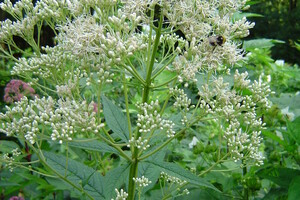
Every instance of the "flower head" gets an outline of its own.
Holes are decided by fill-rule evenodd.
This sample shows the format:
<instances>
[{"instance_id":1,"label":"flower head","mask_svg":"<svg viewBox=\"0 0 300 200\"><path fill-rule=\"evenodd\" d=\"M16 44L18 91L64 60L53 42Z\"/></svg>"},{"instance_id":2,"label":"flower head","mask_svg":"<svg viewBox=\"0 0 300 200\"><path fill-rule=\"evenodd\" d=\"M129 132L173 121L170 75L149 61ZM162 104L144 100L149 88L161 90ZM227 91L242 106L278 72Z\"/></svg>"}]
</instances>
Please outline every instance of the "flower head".
<instances>
[{"instance_id":1,"label":"flower head","mask_svg":"<svg viewBox=\"0 0 300 200\"><path fill-rule=\"evenodd\" d=\"M19 101L25 96L33 98L38 95L36 93L35 95L35 90L26 83L24 81L12 79L6 86L5 89L4 101L8 103L12 103L18 101Z\"/></svg>"}]
</instances>

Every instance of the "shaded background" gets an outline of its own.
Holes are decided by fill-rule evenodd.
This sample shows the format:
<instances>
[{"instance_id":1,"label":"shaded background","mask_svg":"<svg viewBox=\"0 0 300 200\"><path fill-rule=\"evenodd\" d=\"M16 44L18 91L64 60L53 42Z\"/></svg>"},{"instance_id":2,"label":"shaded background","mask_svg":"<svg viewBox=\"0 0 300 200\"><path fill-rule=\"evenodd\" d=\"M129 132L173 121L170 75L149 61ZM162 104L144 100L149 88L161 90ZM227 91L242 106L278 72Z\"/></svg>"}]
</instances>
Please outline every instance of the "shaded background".
<instances>
[{"instance_id":1,"label":"shaded background","mask_svg":"<svg viewBox=\"0 0 300 200\"><path fill-rule=\"evenodd\" d=\"M265 38L272 39L276 39L281 40L285 42L284 44L276 44L272 49L272 58L277 59L282 59L291 64L300 63L300 53L297 49L293 47L294 42L300 39L300 6L299 8L300 0L260 0L260 1L250 7L250 8L247 12L255 13L263 15L263 17L248 18L249 20L255 22L255 27L250 30L251 34L247 39Z\"/></svg>"}]
</instances>

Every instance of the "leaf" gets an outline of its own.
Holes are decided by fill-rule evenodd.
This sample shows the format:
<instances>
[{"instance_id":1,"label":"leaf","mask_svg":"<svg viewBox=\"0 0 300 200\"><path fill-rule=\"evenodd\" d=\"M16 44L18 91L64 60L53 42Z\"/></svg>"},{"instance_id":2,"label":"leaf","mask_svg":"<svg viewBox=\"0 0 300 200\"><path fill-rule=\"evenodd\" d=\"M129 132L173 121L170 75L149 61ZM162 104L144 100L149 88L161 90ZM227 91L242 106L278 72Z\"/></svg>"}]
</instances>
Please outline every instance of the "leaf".
<instances>
[{"instance_id":1,"label":"leaf","mask_svg":"<svg viewBox=\"0 0 300 200\"><path fill-rule=\"evenodd\" d=\"M91 141L83 142L69 142L68 145L74 147L83 149L88 150L100 152L105 153L114 153L119 155L119 152L117 150L103 142L95 140Z\"/></svg>"},{"instance_id":2,"label":"leaf","mask_svg":"<svg viewBox=\"0 0 300 200\"><path fill-rule=\"evenodd\" d=\"M18 148L19 150L19 147L15 142L11 141L1 140L0 143L0 148L2 153L11 153L13 149L14 149Z\"/></svg>"},{"instance_id":3,"label":"leaf","mask_svg":"<svg viewBox=\"0 0 300 200\"><path fill-rule=\"evenodd\" d=\"M103 199L105 200L105 198L103 192L103 187L104 179L102 175L98 172L95 172L95 170L81 163L74 160L70 159L67 160L65 156L59 155L56 154L51 152L43 151L43 153L46 159L47 164L62 176L64 176L66 172L66 178L71 182L77 186L79 187L83 187L84 191L85 191L95 199L99 199L99 200ZM86 185L83 186L79 183L85 182L86 180ZM66 163L68 163L67 167L66 168ZM82 191L78 191L79 194Z\"/></svg>"},{"instance_id":4,"label":"leaf","mask_svg":"<svg viewBox=\"0 0 300 200\"><path fill-rule=\"evenodd\" d=\"M143 189L143 193L147 192L150 189L155 185L159 177L161 172L158 167L157 167L152 164L144 162L141 162L138 167L138 177L139 177L143 176L149 179L152 183ZM166 152L166 148L164 148L157 153L153 155L146 159L147 160L154 160L162 162L165 156Z\"/></svg>"},{"instance_id":5,"label":"leaf","mask_svg":"<svg viewBox=\"0 0 300 200\"><path fill-rule=\"evenodd\" d=\"M223 193L216 193L215 191L211 190L204 189L198 188L187 188L190 193L187 195L179 196L174 198L174 200L230 200L234 199L234 196L231 197L231 198L224 195L221 194Z\"/></svg>"},{"instance_id":6,"label":"leaf","mask_svg":"<svg viewBox=\"0 0 300 200\"><path fill-rule=\"evenodd\" d=\"M203 187L209 188L219 192L221 192L211 184L206 181L203 179L177 165L177 164L165 162L154 160L148 160L143 162L149 163L159 168L159 170L160 170L172 176L177 177L190 183Z\"/></svg>"},{"instance_id":7,"label":"leaf","mask_svg":"<svg viewBox=\"0 0 300 200\"><path fill-rule=\"evenodd\" d=\"M262 38L264 39L256 39L245 41L244 40L243 49L244 49L248 50L256 48L269 48L273 47L276 43L284 43L284 41L272 39L268 39Z\"/></svg>"},{"instance_id":8,"label":"leaf","mask_svg":"<svg viewBox=\"0 0 300 200\"><path fill-rule=\"evenodd\" d=\"M287 141L282 140L280 137L273 133L269 131L265 130L263 130L262 133L264 136L268 137L273 140L284 146L289 145L285 142Z\"/></svg>"},{"instance_id":9,"label":"leaf","mask_svg":"<svg viewBox=\"0 0 300 200\"><path fill-rule=\"evenodd\" d=\"M300 196L300 189L299 191L300 185L300 176L296 176L292 181L288 190L288 200L298 200Z\"/></svg>"},{"instance_id":10,"label":"leaf","mask_svg":"<svg viewBox=\"0 0 300 200\"><path fill-rule=\"evenodd\" d=\"M288 130L287 132L290 136L291 137L298 143L299 146L300 144L300 117L298 117L293 121L291 122L287 121L287 130Z\"/></svg>"},{"instance_id":11,"label":"leaf","mask_svg":"<svg viewBox=\"0 0 300 200\"><path fill-rule=\"evenodd\" d=\"M287 190L284 188L271 188L268 193L264 196L263 200L272 200L277 199L275 200L279 199L277 200L282 199L288 199L286 198L287 196Z\"/></svg>"},{"instance_id":12,"label":"leaf","mask_svg":"<svg viewBox=\"0 0 300 200\"><path fill-rule=\"evenodd\" d=\"M151 184L150 184L142 190L144 191L142 192L146 192L154 186L160 175L160 171L157 167L152 164L144 162L141 162L138 167L138 177L142 177L143 176L149 179L150 182L151 180Z\"/></svg>"},{"instance_id":13,"label":"leaf","mask_svg":"<svg viewBox=\"0 0 300 200\"><path fill-rule=\"evenodd\" d=\"M288 107L289 112L293 113L295 118L299 116L300 116L300 104L297 102L300 102L300 94L287 93L283 93L279 96L281 97L270 97L270 100L275 104L281 109Z\"/></svg>"},{"instance_id":14,"label":"leaf","mask_svg":"<svg viewBox=\"0 0 300 200\"><path fill-rule=\"evenodd\" d=\"M111 199L116 196L115 192L115 188L119 189L122 186L127 184L128 182L128 177L130 168L130 164L128 163L125 164L120 166L115 168L116 169L111 170L106 174L104 178L105 182L104 187L104 194L106 198L107 199Z\"/></svg>"},{"instance_id":15,"label":"leaf","mask_svg":"<svg viewBox=\"0 0 300 200\"><path fill-rule=\"evenodd\" d=\"M278 168L271 166L272 167L267 167L262 169L257 172L257 175L261 178L267 179L271 181L284 188L288 188L291 182L295 176L300 176L300 170L293 169L289 168Z\"/></svg>"},{"instance_id":16,"label":"leaf","mask_svg":"<svg viewBox=\"0 0 300 200\"><path fill-rule=\"evenodd\" d=\"M234 14L232 18L236 21L242 19L244 17L248 18L251 17L263 17L263 15L255 13L238 12L234 13Z\"/></svg>"},{"instance_id":17,"label":"leaf","mask_svg":"<svg viewBox=\"0 0 300 200\"><path fill-rule=\"evenodd\" d=\"M113 102L109 100L104 96L102 96L103 109L103 113L108 126L109 126L110 129L122 139L122 141L127 142L129 139L129 131L127 121L127 117L122 113L121 109L112 103Z\"/></svg>"}]
</instances>

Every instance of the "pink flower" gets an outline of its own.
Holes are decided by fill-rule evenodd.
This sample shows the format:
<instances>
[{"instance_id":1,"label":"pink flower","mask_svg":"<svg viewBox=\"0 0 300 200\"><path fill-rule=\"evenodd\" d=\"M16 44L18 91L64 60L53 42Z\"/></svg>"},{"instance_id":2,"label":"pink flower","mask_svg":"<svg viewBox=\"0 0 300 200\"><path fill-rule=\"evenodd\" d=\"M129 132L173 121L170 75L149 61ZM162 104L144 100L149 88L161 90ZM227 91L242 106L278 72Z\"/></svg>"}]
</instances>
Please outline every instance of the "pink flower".
<instances>
[{"instance_id":1,"label":"pink flower","mask_svg":"<svg viewBox=\"0 0 300 200\"><path fill-rule=\"evenodd\" d=\"M6 85L5 90L4 101L8 103L11 103L22 100L20 99L25 96L33 98L38 95L35 94L35 90L26 83L20 80L13 79Z\"/></svg>"},{"instance_id":2,"label":"pink flower","mask_svg":"<svg viewBox=\"0 0 300 200\"><path fill-rule=\"evenodd\" d=\"M12 198L11 196L9 200L24 200L24 198L23 197L13 196Z\"/></svg>"},{"instance_id":3,"label":"pink flower","mask_svg":"<svg viewBox=\"0 0 300 200\"><path fill-rule=\"evenodd\" d=\"M93 111L97 113L98 111L98 105L99 104L95 103L93 105Z\"/></svg>"}]
</instances>

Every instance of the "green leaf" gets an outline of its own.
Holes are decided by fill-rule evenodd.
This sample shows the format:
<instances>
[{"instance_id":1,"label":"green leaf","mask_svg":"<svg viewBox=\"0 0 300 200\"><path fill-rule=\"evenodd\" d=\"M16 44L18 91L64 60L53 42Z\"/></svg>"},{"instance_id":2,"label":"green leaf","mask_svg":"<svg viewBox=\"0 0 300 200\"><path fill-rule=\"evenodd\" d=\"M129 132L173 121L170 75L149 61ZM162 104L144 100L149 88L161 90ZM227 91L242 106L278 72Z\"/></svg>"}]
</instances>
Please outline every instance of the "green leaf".
<instances>
[{"instance_id":1,"label":"green leaf","mask_svg":"<svg viewBox=\"0 0 300 200\"><path fill-rule=\"evenodd\" d=\"M104 179L105 179L104 190L104 194L106 198L107 199L111 199L115 197L116 196L115 189L115 188L119 189L121 186L125 186L128 182L128 177L130 168L130 164L128 163L127 162L126 164L119 166L114 169L109 171L105 176Z\"/></svg>"},{"instance_id":2,"label":"green leaf","mask_svg":"<svg viewBox=\"0 0 300 200\"><path fill-rule=\"evenodd\" d=\"M149 179L152 183L150 184L146 187L143 190L144 194L146 192L153 187L156 183L159 177L161 172L158 167L157 167L152 164L144 162L141 162L138 167L138 177L144 176ZM161 162L162 162L165 156L166 152L166 148L165 148L158 152L159 153L154 154L145 160L155 160Z\"/></svg>"},{"instance_id":3,"label":"green leaf","mask_svg":"<svg viewBox=\"0 0 300 200\"><path fill-rule=\"evenodd\" d=\"M263 17L263 15L255 13L238 12L234 13L234 14L232 18L236 21L242 19L244 17L248 18L249 17Z\"/></svg>"},{"instance_id":4,"label":"green leaf","mask_svg":"<svg viewBox=\"0 0 300 200\"><path fill-rule=\"evenodd\" d=\"M138 177L139 177L143 176L149 179L150 182L151 180L151 184L150 184L142 190L144 191L142 192L146 192L154 186L160 175L160 171L157 167L152 164L144 162L142 162L139 164L138 171Z\"/></svg>"},{"instance_id":5,"label":"green leaf","mask_svg":"<svg viewBox=\"0 0 300 200\"><path fill-rule=\"evenodd\" d=\"M263 200L271 200L288 199L286 198L287 196L287 190L284 188L271 188L268 193L264 196Z\"/></svg>"},{"instance_id":6,"label":"green leaf","mask_svg":"<svg viewBox=\"0 0 300 200\"><path fill-rule=\"evenodd\" d=\"M110 129L122 139L122 141L127 142L129 139L129 131L127 121L127 117L122 113L121 109L112 103L112 101L111 101L104 96L102 96L103 109L103 113L108 126L109 126Z\"/></svg>"},{"instance_id":7,"label":"green leaf","mask_svg":"<svg viewBox=\"0 0 300 200\"><path fill-rule=\"evenodd\" d=\"M177 177L190 183L203 187L209 188L219 192L221 192L216 188L214 186L203 179L177 165L177 164L165 162L154 160L151 161L149 160L143 162L149 163L159 168L159 170L160 170L172 176Z\"/></svg>"},{"instance_id":8,"label":"green leaf","mask_svg":"<svg viewBox=\"0 0 300 200\"><path fill-rule=\"evenodd\" d=\"M300 196L300 189L299 191L300 185L300 176L296 176L292 181L289 188L288 193L288 200L298 200Z\"/></svg>"},{"instance_id":9,"label":"green leaf","mask_svg":"<svg viewBox=\"0 0 300 200\"><path fill-rule=\"evenodd\" d=\"M88 150L99 152L106 153L114 153L119 155L119 152L117 150L103 142L95 140L92 141L72 142L70 142L68 144L69 146L78 148Z\"/></svg>"},{"instance_id":10,"label":"green leaf","mask_svg":"<svg viewBox=\"0 0 300 200\"><path fill-rule=\"evenodd\" d=\"M71 159L66 160L68 159L64 156L55 154L51 152L43 151L43 153L46 159L47 164L63 177L66 173L66 178L75 185L79 187L82 187L84 191L85 191L95 199L105 199L103 192L103 187L104 179L102 175L98 172L95 172L95 170L81 163ZM79 183L86 182L84 186ZM79 194L82 191L78 191ZM66 166L66 162L67 164L68 162L67 167Z\"/></svg>"},{"instance_id":11,"label":"green leaf","mask_svg":"<svg viewBox=\"0 0 300 200\"><path fill-rule=\"evenodd\" d=\"M278 136L271 132L266 130L262 130L262 134L267 137L268 137L273 140L284 146L289 145L286 143L287 142L283 140Z\"/></svg>"},{"instance_id":12,"label":"green leaf","mask_svg":"<svg viewBox=\"0 0 300 200\"><path fill-rule=\"evenodd\" d=\"M291 122L287 121L287 130L288 130L287 132L290 136L291 137L298 143L299 146L300 144L300 117L298 117L293 121Z\"/></svg>"},{"instance_id":13,"label":"green leaf","mask_svg":"<svg viewBox=\"0 0 300 200\"><path fill-rule=\"evenodd\" d=\"M187 195L179 196L174 198L174 200L230 200L235 199L233 195L230 199L230 197L223 195L221 194L223 193L216 193L215 191L211 190L209 190L201 188L186 188L188 189L190 193Z\"/></svg>"},{"instance_id":14,"label":"green leaf","mask_svg":"<svg viewBox=\"0 0 300 200\"><path fill-rule=\"evenodd\" d=\"M296 119L299 115L300 117L300 104L297 102L300 102L300 94L287 93L283 93L279 96L281 97L270 97L270 100L275 104L281 109L287 108L288 106L288 112L293 114Z\"/></svg>"},{"instance_id":15,"label":"green leaf","mask_svg":"<svg viewBox=\"0 0 300 200\"><path fill-rule=\"evenodd\" d=\"M262 169L257 172L257 174L260 178L264 178L269 180L284 188L288 188L291 182L295 176L300 176L300 170L293 169L289 168L278 168L271 166L272 167L267 167Z\"/></svg>"},{"instance_id":16,"label":"green leaf","mask_svg":"<svg viewBox=\"0 0 300 200\"><path fill-rule=\"evenodd\" d=\"M14 149L18 148L19 150L19 147L15 142L11 141L1 140L0 143L0 149L2 153L11 153L13 149Z\"/></svg>"},{"instance_id":17,"label":"green leaf","mask_svg":"<svg viewBox=\"0 0 300 200\"><path fill-rule=\"evenodd\" d=\"M269 48L273 47L276 43L284 43L284 41L272 39L268 39L262 38L264 39L256 39L245 41L244 40L243 48L247 50L253 49L256 48Z\"/></svg>"}]
</instances>

